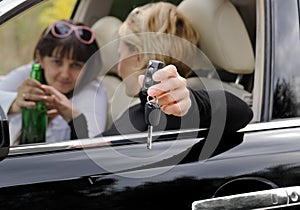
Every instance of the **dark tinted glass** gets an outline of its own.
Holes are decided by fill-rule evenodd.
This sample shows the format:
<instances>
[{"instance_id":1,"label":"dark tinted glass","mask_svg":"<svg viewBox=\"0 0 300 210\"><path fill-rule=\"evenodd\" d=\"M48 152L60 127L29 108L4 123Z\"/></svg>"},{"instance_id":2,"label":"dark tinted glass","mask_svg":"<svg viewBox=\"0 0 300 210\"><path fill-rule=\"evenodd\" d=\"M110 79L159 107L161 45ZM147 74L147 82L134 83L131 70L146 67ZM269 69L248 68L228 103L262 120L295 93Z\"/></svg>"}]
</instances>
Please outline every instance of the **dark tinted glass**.
<instances>
[{"instance_id":1,"label":"dark tinted glass","mask_svg":"<svg viewBox=\"0 0 300 210\"><path fill-rule=\"evenodd\" d=\"M87 41L91 39L92 35L90 31L83 29L78 29L78 34L82 39Z\"/></svg>"},{"instance_id":2,"label":"dark tinted glass","mask_svg":"<svg viewBox=\"0 0 300 210\"><path fill-rule=\"evenodd\" d=\"M299 0L277 0L273 1L272 14L272 25L273 53L272 57L273 63L272 63L274 75L273 80L273 108L272 117L273 119L294 117L300 116L300 50L299 27Z\"/></svg>"},{"instance_id":3,"label":"dark tinted glass","mask_svg":"<svg viewBox=\"0 0 300 210\"><path fill-rule=\"evenodd\" d=\"M64 35L68 33L71 29L68 25L59 23L57 23L54 28L56 33L60 35Z\"/></svg>"}]
</instances>

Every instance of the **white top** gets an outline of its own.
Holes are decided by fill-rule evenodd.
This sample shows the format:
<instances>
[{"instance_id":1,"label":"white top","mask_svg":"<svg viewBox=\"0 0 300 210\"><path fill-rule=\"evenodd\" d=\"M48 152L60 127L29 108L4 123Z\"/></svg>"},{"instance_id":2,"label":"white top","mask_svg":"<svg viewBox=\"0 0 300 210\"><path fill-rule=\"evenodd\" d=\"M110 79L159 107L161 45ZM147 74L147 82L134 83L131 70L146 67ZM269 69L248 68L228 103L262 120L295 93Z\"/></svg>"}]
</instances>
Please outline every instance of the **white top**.
<instances>
[{"instance_id":1,"label":"white top","mask_svg":"<svg viewBox=\"0 0 300 210\"><path fill-rule=\"evenodd\" d=\"M98 134L102 133L105 129L107 113L107 97L105 89L103 85L100 81L95 79L85 86L79 91L74 91L74 95L70 100L74 106L78 108L85 115L88 126L89 137L93 137ZM12 71L0 80L0 104L7 115L10 106L17 96L17 87L23 82L25 78L29 77L32 63L29 63L18 68ZM46 135L46 142L57 142L65 140L70 140L70 128L65 120L60 116L56 116L48 125ZM15 114L9 114L8 117L10 129L10 133L11 145L16 145L16 139L19 135L21 130L21 113L17 113Z\"/></svg>"}]
</instances>

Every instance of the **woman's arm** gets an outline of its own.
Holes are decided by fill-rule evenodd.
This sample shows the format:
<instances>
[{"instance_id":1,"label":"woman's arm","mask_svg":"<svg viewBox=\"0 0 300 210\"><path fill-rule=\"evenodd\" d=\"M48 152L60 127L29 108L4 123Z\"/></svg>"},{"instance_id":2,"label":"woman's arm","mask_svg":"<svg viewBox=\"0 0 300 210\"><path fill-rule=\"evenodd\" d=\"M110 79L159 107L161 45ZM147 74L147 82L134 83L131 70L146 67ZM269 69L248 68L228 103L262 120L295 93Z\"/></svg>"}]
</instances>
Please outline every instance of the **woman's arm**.
<instances>
[{"instance_id":1,"label":"woman's arm","mask_svg":"<svg viewBox=\"0 0 300 210\"><path fill-rule=\"evenodd\" d=\"M71 135L70 133L71 140L87 138L89 137L88 134L88 128L86 119L84 115L82 114L79 115L79 116L71 120L68 124L69 125L71 130Z\"/></svg>"},{"instance_id":2,"label":"woman's arm","mask_svg":"<svg viewBox=\"0 0 300 210\"><path fill-rule=\"evenodd\" d=\"M17 92L4 91L0 90L0 96L1 100L0 104L6 114L8 114L11 106L15 99L16 99L17 93Z\"/></svg>"},{"instance_id":3,"label":"woman's arm","mask_svg":"<svg viewBox=\"0 0 300 210\"><path fill-rule=\"evenodd\" d=\"M43 85L43 88L48 95L44 99L49 109L48 115L53 117L60 114L69 125L72 130L70 135L73 135L73 139L76 138L76 132L78 138L86 138L93 137L98 134L103 132L105 128L106 123L107 111L107 99L105 90L101 83L97 81L93 81L77 93L76 87L73 92L73 96L70 100L64 95L58 91L54 88L50 86ZM84 132L79 131L84 129ZM82 133L79 136L78 133Z\"/></svg>"},{"instance_id":4,"label":"woman's arm","mask_svg":"<svg viewBox=\"0 0 300 210\"><path fill-rule=\"evenodd\" d=\"M88 127L88 131L89 137L93 137L100 133L101 133L105 130L107 117L107 97L105 89L101 81L95 80L91 82L78 92L75 89L73 98L71 100L73 105L80 109L82 113L86 118L87 123Z\"/></svg>"},{"instance_id":5,"label":"woman's arm","mask_svg":"<svg viewBox=\"0 0 300 210\"><path fill-rule=\"evenodd\" d=\"M6 113L9 114L9 111L11 107L17 96L18 88L25 79L29 76L31 68L31 63L22 66L12 71L3 77L0 81L0 95L1 101L0 99L0 104Z\"/></svg>"},{"instance_id":6,"label":"woman's arm","mask_svg":"<svg viewBox=\"0 0 300 210\"><path fill-rule=\"evenodd\" d=\"M30 75L31 67L32 63L31 63L24 65L15 69L15 70L10 71L10 73L6 74L0 81L0 90L4 91L17 92L17 89L20 84Z\"/></svg>"},{"instance_id":7,"label":"woman's arm","mask_svg":"<svg viewBox=\"0 0 300 210\"><path fill-rule=\"evenodd\" d=\"M227 133L234 132L246 126L251 120L253 116L252 110L246 102L234 95L226 91L222 90L207 91L203 90L196 90L190 89L191 95L192 105L187 115L183 117L190 118L195 117L195 114L198 109L200 120L200 127L205 127L209 128L211 126L217 127L220 129L224 129L223 133Z\"/></svg>"},{"instance_id":8,"label":"woman's arm","mask_svg":"<svg viewBox=\"0 0 300 210\"><path fill-rule=\"evenodd\" d=\"M175 66L169 65L154 73L153 79L160 83L155 85L154 85L148 89L148 95L155 97L158 97L158 103L162 106L162 110L165 114L174 116L183 117L179 126L183 128L208 127L212 124L214 127L218 127L226 132L231 132L236 131L245 126L251 121L253 114L251 109L243 100L232 94L223 90L209 91L188 89L186 85L186 80L179 75ZM175 121L176 118L171 117L173 122L169 124L171 128L179 127ZM139 81L140 85L142 84L143 76L140 76Z\"/></svg>"}]
</instances>

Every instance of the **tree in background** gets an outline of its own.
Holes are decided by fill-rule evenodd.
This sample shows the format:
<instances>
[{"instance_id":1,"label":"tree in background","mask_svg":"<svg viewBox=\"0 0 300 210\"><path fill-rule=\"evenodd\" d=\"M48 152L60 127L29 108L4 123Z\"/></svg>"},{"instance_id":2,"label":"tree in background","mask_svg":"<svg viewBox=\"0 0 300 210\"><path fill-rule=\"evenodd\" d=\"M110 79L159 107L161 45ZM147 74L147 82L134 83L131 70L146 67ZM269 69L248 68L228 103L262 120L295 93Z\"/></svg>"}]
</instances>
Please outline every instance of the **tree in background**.
<instances>
[{"instance_id":1,"label":"tree in background","mask_svg":"<svg viewBox=\"0 0 300 210\"><path fill-rule=\"evenodd\" d=\"M276 84L276 86L274 92L273 110L272 117L273 119L284 118L294 117L299 116L298 113L298 109L299 105L296 100L296 95L293 88L292 87L291 82L286 81L284 78L278 78Z\"/></svg>"},{"instance_id":2,"label":"tree in background","mask_svg":"<svg viewBox=\"0 0 300 210\"><path fill-rule=\"evenodd\" d=\"M59 19L67 19L71 16L76 0L50 0L29 10L29 11L23 13L1 26L0 35L0 43L1 48L0 53L1 60L0 65L0 75L5 74L17 67L27 63L31 61L33 56L33 51L36 44L44 28L52 22Z\"/></svg>"},{"instance_id":3,"label":"tree in background","mask_svg":"<svg viewBox=\"0 0 300 210\"><path fill-rule=\"evenodd\" d=\"M75 4L76 0L53 0L52 2L51 0L51 5L43 10L39 20L42 25L47 25L56 20L61 19L66 19L70 18L71 15Z\"/></svg>"}]
</instances>

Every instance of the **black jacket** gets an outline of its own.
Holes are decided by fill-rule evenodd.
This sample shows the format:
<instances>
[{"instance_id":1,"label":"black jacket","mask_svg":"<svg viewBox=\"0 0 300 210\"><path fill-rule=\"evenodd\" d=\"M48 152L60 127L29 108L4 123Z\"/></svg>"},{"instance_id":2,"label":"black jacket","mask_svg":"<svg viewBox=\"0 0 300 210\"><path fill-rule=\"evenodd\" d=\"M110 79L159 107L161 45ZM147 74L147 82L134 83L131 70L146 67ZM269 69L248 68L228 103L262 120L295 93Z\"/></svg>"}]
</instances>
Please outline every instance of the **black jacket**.
<instances>
[{"instance_id":1,"label":"black jacket","mask_svg":"<svg viewBox=\"0 0 300 210\"><path fill-rule=\"evenodd\" d=\"M223 91L213 91L197 90L197 91L190 89L190 96L192 101L192 105L187 114L182 117L178 117L171 115L167 115L162 112L159 125L154 127L152 131L159 131L189 128L208 128L212 129L216 132L227 133L236 131L244 127L249 123L253 116L253 113L250 107L242 100L229 92ZM147 131L148 127L145 122L144 109L145 111L146 96L141 93L139 94L141 103L131 107L123 113L119 119L117 119L109 129L98 136L107 136L142 132Z\"/></svg>"}]
</instances>

